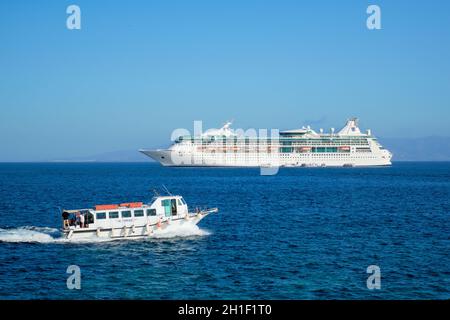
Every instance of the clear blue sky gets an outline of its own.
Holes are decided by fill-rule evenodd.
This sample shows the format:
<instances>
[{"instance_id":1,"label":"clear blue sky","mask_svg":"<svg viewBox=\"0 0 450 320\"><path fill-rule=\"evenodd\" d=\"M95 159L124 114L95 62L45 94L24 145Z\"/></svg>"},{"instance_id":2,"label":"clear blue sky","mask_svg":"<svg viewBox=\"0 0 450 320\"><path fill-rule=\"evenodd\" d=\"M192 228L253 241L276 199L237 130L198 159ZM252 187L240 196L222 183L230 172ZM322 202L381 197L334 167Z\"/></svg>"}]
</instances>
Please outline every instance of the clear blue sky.
<instances>
[{"instance_id":1,"label":"clear blue sky","mask_svg":"<svg viewBox=\"0 0 450 320\"><path fill-rule=\"evenodd\" d=\"M414 137L431 135L450 136L450 1L283 1L245 0L210 1L85 1L18 1L0 1L0 161L26 161L83 156L103 152L165 145L174 128L192 128L192 120L203 120L207 127L216 127L228 119L235 119L235 128L295 128L310 122L317 128L340 127L348 116L359 116L363 129L370 128L379 137ZM378 4L382 11L382 30L371 31L366 28L366 9L369 4ZM71 31L66 28L66 7L71 4L80 5L82 14L82 29Z\"/></svg>"}]
</instances>

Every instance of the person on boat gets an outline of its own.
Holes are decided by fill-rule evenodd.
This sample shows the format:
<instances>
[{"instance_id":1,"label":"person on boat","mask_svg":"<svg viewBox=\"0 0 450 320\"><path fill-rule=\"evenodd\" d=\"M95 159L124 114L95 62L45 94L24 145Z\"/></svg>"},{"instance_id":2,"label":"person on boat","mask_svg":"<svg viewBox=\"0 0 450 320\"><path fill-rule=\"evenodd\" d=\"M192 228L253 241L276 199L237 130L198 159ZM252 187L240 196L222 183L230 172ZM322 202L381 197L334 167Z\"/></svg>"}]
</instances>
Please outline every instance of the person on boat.
<instances>
[{"instance_id":1,"label":"person on boat","mask_svg":"<svg viewBox=\"0 0 450 320\"><path fill-rule=\"evenodd\" d=\"M70 224L69 223L69 215L71 215L67 212L65 210L62 214L63 222L63 226L64 228L68 228Z\"/></svg>"},{"instance_id":2,"label":"person on boat","mask_svg":"<svg viewBox=\"0 0 450 320\"><path fill-rule=\"evenodd\" d=\"M69 225L71 226L75 226L76 222L76 217L74 213L70 213L69 221Z\"/></svg>"},{"instance_id":3,"label":"person on boat","mask_svg":"<svg viewBox=\"0 0 450 320\"><path fill-rule=\"evenodd\" d=\"M77 226L75 227L80 226L80 212L76 212L76 221L75 226Z\"/></svg>"},{"instance_id":4,"label":"person on boat","mask_svg":"<svg viewBox=\"0 0 450 320\"><path fill-rule=\"evenodd\" d=\"M84 227L87 228L88 228L90 223L94 223L94 221L93 214L89 212L85 212L84 217Z\"/></svg>"},{"instance_id":5,"label":"person on boat","mask_svg":"<svg viewBox=\"0 0 450 320\"><path fill-rule=\"evenodd\" d=\"M83 228L85 227L85 218L83 214L80 214L80 219L79 217L80 221L80 227Z\"/></svg>"}]
</instances>

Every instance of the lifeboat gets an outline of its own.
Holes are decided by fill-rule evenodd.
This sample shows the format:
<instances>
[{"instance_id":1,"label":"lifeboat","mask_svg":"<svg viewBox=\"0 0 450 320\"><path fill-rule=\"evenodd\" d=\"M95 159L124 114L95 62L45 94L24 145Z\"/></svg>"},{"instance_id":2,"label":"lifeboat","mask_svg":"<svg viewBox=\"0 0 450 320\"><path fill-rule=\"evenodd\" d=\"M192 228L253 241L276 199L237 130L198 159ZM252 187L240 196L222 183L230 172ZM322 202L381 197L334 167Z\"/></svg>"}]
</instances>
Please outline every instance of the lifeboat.
<instances>
[{"instance_id":1,"label":"lifeboat","mask_svg":"<svg viewBox=\"0 0 450 320\"><path fill-rule=\"evenodd\" d=\"M135 208L138 208L143 206L143 202L132 202L128 203L122 203L121 202L120 207Z\"/></svg>"},{"instance_id":2,"label":"lifeboat","mask_svg":"<svg viewBox=\"0 0 450 320\"><path fill-rule=\"evenodd\" d=\"M300 152L310 152L312 149L312 147L311 147L303 146L305 147L301 147L299 148Z\"/></svg>"},{"instance_id":3,"label":"lifeboat","mask_svg":"<svg viewBox=\"0 0 450 320\"><path fill-rule=\"evenodd\" d=\"M106 204L104 205L95 205L95 209L96 211L101 210L105 210L118 209L119 205L115 204Z\"/></svg>"}]
</instances>

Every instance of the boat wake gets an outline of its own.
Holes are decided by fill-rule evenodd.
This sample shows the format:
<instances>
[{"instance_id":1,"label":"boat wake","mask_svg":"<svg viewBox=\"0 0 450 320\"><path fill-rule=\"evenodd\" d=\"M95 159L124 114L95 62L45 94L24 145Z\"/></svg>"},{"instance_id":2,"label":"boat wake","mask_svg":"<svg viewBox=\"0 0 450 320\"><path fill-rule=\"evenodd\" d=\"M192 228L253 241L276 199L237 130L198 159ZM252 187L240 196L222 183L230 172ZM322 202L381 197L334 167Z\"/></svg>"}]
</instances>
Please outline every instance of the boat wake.
<instances>
[{"instance_id":1,"label":"boat wake","mask_svg":"<svg viewBox=\"0 0 450 320\"><path fill-rule=\"evenodd\" d=\"M160 230L155 230L150 238L164 239L165 238L189 237L196 236L206 236L211 234L207 231L200 228L194 224L186 223L181 225L170 225Z\"/></svg>"},{"instance_id":2,"label":"boat wake","mask_svg":"<svg viewBox=\"0 0 450 320\"><path fill-rule=\"evenodd\" d=\"M122 239L98 238L93 236L91 239L75 240L69 240L62 237L61 231L55 228L28 226L12 228L0 228L0 242L19 243L75 243L98 242L104 242L126 240ZM201 229L196 225L192 224L184 224L180 226L170 225L159 230L155 230L151 236L145 238L149 240L154 239L159 239L182 238L200 236L205 236L210 234L208 231Z\"/></svg>"},{"instance_id":3,"label":"boat wake","mask_svg":"<svg viewBox=\"0 0 450 320\"><path fill-rule=\"evenodd\" d=\"M48 243L64 241L62 237L61 233L58 229L45 227L25 226L24 227L0 229L0 242L26 242L30 243L34 242L39 243Z\"/></svg>"}]
</instances>

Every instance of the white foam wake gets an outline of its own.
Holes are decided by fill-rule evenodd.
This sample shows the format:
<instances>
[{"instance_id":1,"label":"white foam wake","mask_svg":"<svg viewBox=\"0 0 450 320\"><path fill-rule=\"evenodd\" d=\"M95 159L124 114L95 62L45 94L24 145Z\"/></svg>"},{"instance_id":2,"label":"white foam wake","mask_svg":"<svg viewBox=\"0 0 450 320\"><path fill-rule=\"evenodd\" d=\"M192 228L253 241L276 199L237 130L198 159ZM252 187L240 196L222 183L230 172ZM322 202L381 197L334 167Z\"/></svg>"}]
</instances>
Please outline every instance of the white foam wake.
<instances>
[{"instance_id":1,"label":"white foam wake","mask_svg":"<svg viewBox=\"0 0 450 320\"><path fill-rule=\"evenodd\" d=\"M24 227L13 228L9 229L4 229L0 228L0 242L26 242L49 243L53 242L62 241L61 234L58 229L45 227L24 226Z\"/></svg>"},{"instance_id":2,"label":"white foam wake","mask_svg":"<svg viewBox=\"0 0 450 320\"><path fill-rule=\"evenodd\" d=\"M93 235L92 238L82 239L73 239L69 240L62 237L62 233L58 229L45 227L24 226L24 227L0 229L0 242L23 243L69 243L104 242L122 240L126 239L121 239L99 238ZM209 232L201 229L195 224L186 223L181 225L171 225L164 227L161 229L156 229L148 239L154 238L159 239L183 237L202 236L209 235Z\"/></svg>"},{"instance_id":3,"label":"white foam wake","mask_svg":"<svg viewBox=\"0 0 450 320\"><path fill-rule=\"evenodd\" d=\"M205 236L210 234L209 232L200 228L196 225L191 223L184 223L180 225L169 225L161 229L156 229L152 235L152 238L171 238L182 237L201 236Z\"/></svg>"}]
</instances>

